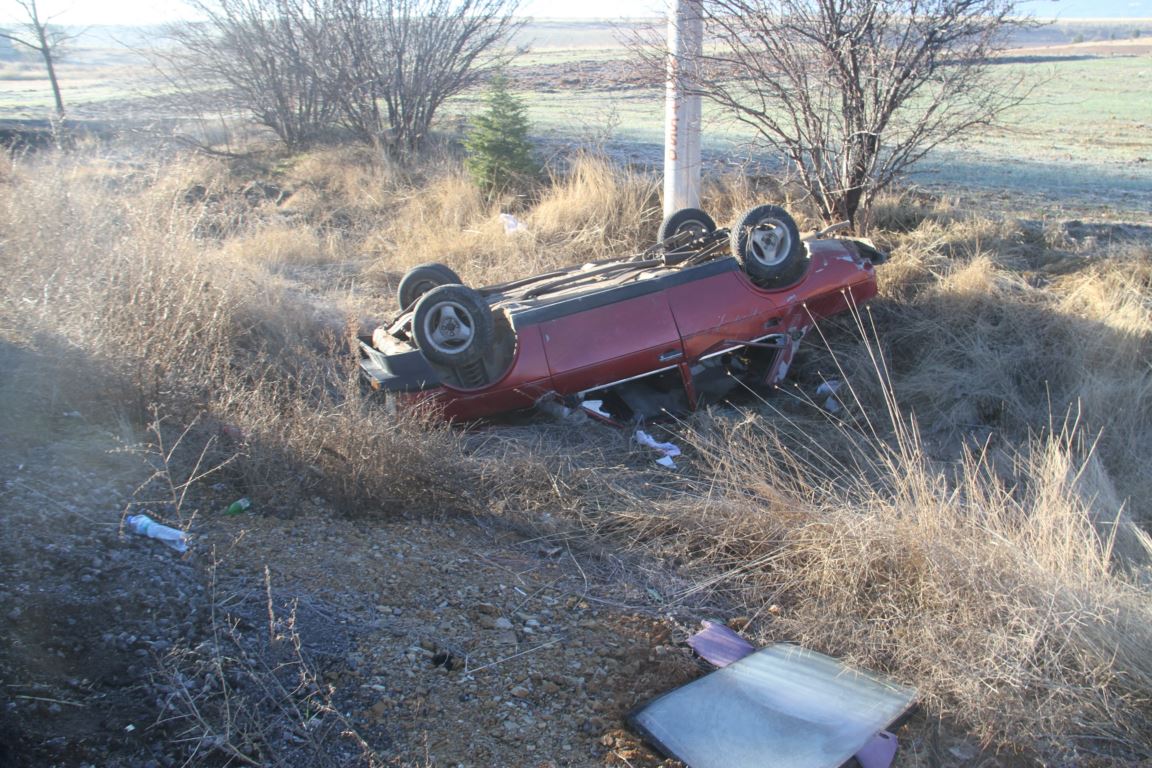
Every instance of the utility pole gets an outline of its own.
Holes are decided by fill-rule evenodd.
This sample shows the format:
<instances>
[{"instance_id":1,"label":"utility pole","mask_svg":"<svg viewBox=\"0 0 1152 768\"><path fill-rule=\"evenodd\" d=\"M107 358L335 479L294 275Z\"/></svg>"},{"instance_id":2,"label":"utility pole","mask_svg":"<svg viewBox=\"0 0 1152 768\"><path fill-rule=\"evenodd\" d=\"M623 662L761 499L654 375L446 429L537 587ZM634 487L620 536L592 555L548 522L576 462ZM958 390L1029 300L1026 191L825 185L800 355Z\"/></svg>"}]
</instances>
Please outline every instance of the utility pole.
<instances>
[{"instance_id":1,"label":"utility pole","mask_svg":"<svg viewBox=\"0 0 1152 768\"><path fill-rule=\"evenodd\" d=\"M698 208L700 204L701 146L700 142L701 122L701 97L690 92L695 90L695 70L702 52L703 28L701 0L669 0L665 143L664 216L684 208Z\"/></svg>"}]
</instances>

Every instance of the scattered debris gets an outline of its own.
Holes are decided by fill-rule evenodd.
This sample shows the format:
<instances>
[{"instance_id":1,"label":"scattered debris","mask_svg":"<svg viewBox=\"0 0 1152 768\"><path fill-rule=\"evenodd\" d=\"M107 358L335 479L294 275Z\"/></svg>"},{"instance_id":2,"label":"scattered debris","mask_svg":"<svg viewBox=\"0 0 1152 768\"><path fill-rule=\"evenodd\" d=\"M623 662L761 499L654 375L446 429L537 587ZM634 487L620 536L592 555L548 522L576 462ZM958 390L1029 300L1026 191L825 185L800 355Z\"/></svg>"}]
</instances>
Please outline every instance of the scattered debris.
<instances>
[{"instance_id":1,"label":"scattered debris","mask_svg":"<svg viewBox=\"0 0 1152 768\"><path fill-rule=\"evenodd\" d=\"M161 541L171 548L180 553L187 552L187 534L183 531L158 523L147 515L140 514L127 517L126 523L129 529L135 533Z\"/></svg>"},{"instance_id":2,"label":"scattered debris","mask_svg":"<svg viewBox=\"0 0 1152 768\"><path fill-rule=\"evenodd\" d=\"M703 621L703 629L688 639L688 644L702 658L718 667L724 667L754 652L754 646L726 625L709 621ZM886 731L880 731L874 738L854 755L863 768L888 768L893 760L899 743L894 735Z\"/></svg>"},{"instance_id":3,"label":"scattered debris","mask_svg":"<svg viewBox=\"0 0 1152 768\"><path fill-rule=\"evenodd\" d=\"M220 424L219 429L219 434L230 440L241 444L247 440L247 435L240 427L230 424Z\"/></svg>"},{"instance_id":4,"label":"scattered debris","mask_svg":"<svg viewBox=\"0 0 1152 768\"><path fill-rule=\"evenodd\" d=\"M679 447L672 443L664 443L658 442L646 432L638 429L635 434L635 439L638 444L657 450L662 453L662 457L656 460L657 463L668 468L675 468L676 466L673 459L681 454Z\"/></svg>"},{"instance_id":5,"label":"scattered debris","mask_svg":"<svg viewBox=\"0 0 1152 768\"><path fill-rule=\"evenodd\" d=\"M224 514L231 516L239 515L248 510L252 507L252 503L249 498L244 497L232 502L225 510Z\"/></svg>"},{"instance_id":6,"label":"scattered debris","mask_svg":"<svg viewBox=\"0 0 1152 768\"><path fill-rule=\"evenodd\" d=\"M748 643L726 627L707 622L704 630L689 641L706 659L713 656L725 663L720 669L654 700L628 717L631 723L663 752L696 768L740 768L763 765L764 755L774 755L774 765L786 768L835 768L855 754L865 768L886 768L895 752L896 738L883 730L908 710L916 697L916 691L851 669L832 658L794 646L778 644L740 656Z\"/></svg>"},{"instance_id":7,"label":"scattered debris","mask_svg":"<svg viewBox=\"0 0 1152 768\"><path fill-rule=\"evenodd\" d=\"M592 415L606 419L613 419L612 415L604 409L604 400L594 399L592 400L586 400L581 403L581 407Z\"/></svg>"},{"instance_id":8,"label":"scattered debris","mask_svg":"<svg viewBox=\"0 0 1152 768\"><path fill-rule=\"evenodd\" d=\"M506 235L511 235L518 232L526 231L521 223L513 215L505 213L500 213L499 217L504 226Z\"/></svg>"},{"instance_id":9,"label":"scattered debris","mask_svg":"<svg viewBox=\"0 0 1152 768\"><path fill-rule=\"evenodd\" d=\"M894 760L898 745L898 741L895 735L883 729L878 733L862 748L853 755L863 768L889 768Z\"/></svg>"},{"instance_id":10,"label":"scattered debris","mask_svg":"<svg viewBox=\"0 0 1152 768\"><path fill-rule=\"evenodd\" d=\"M704 629L689 638L688 643L697 654L715 666L722 668L754 652L755 647L726 625L704 620Z\"/></svg>"},{"instance_id":11,"label":"scattered debris","mask_svg":"<svg viewBox=\"0 0 1152 768\"><path fill-rule=\"evenodd\" d=\"M843 407L836 394L842 386L842 381L833 379L824 382L816 389L816 396L826 398L823 404L823 408L830 413L838 413Z\"/></svg>"}]
</instances>

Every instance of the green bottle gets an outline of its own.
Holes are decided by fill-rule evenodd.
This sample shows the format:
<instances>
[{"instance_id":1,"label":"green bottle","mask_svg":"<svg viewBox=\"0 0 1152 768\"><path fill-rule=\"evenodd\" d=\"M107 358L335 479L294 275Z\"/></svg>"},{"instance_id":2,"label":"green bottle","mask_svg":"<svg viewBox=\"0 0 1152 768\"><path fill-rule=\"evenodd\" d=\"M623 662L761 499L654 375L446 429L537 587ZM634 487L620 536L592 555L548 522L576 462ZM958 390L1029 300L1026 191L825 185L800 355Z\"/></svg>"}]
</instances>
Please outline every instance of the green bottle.
<instances>
[{"instance_id":1,"label":"green bottle","mask_svg":"<svg viewBox=\"0 0 1152 768\"><path fill-rule=\"evenodd\" d=\"M238 515L248 510L252 506L251 501L247 498L241 498L229 505L225 511L225 515Z\"/></svg>"}]
</instances>

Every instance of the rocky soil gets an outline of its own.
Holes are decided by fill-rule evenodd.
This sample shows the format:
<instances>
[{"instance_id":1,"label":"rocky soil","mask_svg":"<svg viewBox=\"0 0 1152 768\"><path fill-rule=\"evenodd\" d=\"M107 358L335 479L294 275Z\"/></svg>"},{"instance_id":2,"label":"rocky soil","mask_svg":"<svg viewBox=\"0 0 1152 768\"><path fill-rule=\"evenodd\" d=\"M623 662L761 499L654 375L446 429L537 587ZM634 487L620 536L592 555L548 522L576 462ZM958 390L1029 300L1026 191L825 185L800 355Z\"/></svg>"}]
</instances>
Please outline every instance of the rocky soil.
<instances>
[{"instance_id":1,"label":"rocky soil","mask_svg":"<svg viewBox=\"0 0 1152 768\"><path fill-rule=\"evenodd\" d=\"M207 477L182 496L166 491L164 465L125 420L101 411L97 400L62 395L57 374L45 374L42 361L5 342L0 347L0 604L0 768L63 766L167 768L174 766L568 766L674 766L627 729L629 710L710 670L684 642L706 616L744 625L722 605L663 601L662 594L684 591L673 569L565 539L536 536L496 517L349 518L320 499L300 499L291 507L224 514L236 491ZM920 713L902 731L897 766L1031 765L1010 756L989 754ZM143 511L189 530L190 546L185 555L125 529L124 516ZM762 622L749 636L761 642L778 640Z\"/></svg>"},{"instance_id":2,"label":"rocky soil","mask_svg":"<svg viewBox=\"0 0 1152 768\"><path fill-rule=\"evenodd\" d=\"M0 766L354 765L359 764L503 766L668 765L624 729L627 710L705 671L682 644L688 628L669 616L637 567L619 558L582 550L571 542L533 538L496 520L438 518L377 521L348 519L319 499L302 499L293 509L252 509L240 516L223 515L234 493L207 480L184 497L163 497L156 456L133 448L148 440L119 423L77 410L28 372L12 347L5 345L0 450L0 618ZM121 522L128 513L146 512L189 530L190 550L183 556L158 541L128 532Z\"/></svg>"}]
</instances>

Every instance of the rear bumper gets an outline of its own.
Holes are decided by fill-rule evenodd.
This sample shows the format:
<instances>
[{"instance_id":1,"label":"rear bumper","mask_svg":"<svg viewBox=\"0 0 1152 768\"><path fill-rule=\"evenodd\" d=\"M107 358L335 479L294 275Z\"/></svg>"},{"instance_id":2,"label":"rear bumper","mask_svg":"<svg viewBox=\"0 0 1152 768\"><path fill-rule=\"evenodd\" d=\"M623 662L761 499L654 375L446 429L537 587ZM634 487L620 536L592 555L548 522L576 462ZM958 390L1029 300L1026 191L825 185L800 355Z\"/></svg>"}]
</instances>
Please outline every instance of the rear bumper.
<instances>
[{"instance_id":1,"label":"rear bumper","mask_svg":"<svg viewBox=\"0 0 1152 768\"><path fill-rule=\"evenodd\" d=\"M441 379L426 361L418 350L386 355L373 347L370 337L359 337L360 355L359 363L362 376L373 389L388 392L416 392L434 389L441 386Z\"/></svg>"}]
</instances>

